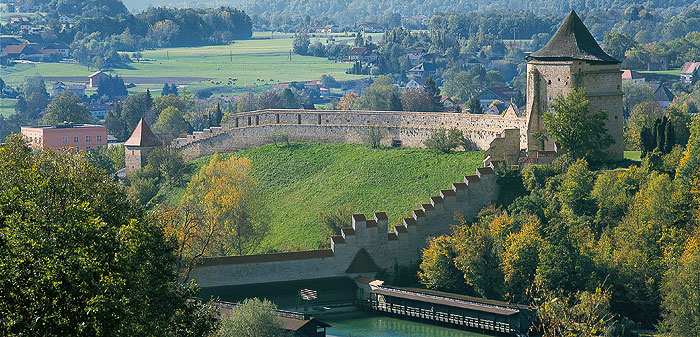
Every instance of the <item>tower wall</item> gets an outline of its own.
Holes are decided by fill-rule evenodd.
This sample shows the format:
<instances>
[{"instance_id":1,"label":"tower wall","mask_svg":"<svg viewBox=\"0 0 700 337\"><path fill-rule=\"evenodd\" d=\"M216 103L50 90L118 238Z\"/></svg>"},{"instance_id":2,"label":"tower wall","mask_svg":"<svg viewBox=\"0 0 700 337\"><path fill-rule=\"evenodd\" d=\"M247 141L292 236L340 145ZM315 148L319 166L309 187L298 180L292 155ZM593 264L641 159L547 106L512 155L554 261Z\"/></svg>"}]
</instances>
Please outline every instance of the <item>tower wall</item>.
<instances>
[{"instance_id":1,"label":"tower wall","mask_svg":"<svg viewBox=\"0 0 700 337\"><path fill-rule=\"evenodd\" d=\"M148 153L156 147L145 147L129 146L125 146L125 156L126 172L128 173L134 170L139 169L146 166Z\"/></svg>"},{"instance_id":2,"label":"tower wall","mask_svg":"<svg viewBox=\"0 0 700 337\"><path fill-rule=\"evenodd\" d=\"M586 88L586 97L590 102L589 111L594 112L605 110L608 114L606 128L615 142L606 151L612 159L623 159L622 110L622 103L621 76L620 64L602 64L577 60L571 61L552 61L532 60L527 63L528 78L527 89L527 99L528 127L527 131L528 151L532 156L536 150L555 150L555 145L551 139L547 139L544 143L534 137L535 133L544 131L543 113L550 109L556 97L560 95L565 96L574 88Z\"/></svg>"}]
</instances>

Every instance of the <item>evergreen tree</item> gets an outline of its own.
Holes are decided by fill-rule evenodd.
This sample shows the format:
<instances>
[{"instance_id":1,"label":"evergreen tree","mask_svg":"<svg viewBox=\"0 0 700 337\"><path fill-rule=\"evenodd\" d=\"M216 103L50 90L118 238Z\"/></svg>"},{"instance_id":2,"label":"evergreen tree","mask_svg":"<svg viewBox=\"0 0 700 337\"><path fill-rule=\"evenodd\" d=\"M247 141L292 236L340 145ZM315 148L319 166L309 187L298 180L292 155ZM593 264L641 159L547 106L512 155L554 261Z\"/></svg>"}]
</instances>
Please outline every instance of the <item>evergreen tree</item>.
<instances>
[{"instance_id":1,"label":"evergreen tree","mask_svg":"<svg viewBox=\"0 0 700 337\"><path fill-rule=\"evenodd\" d=\"M483 108L482 108L480 100L475 96L473 96L468 102L468 107L470 111L471 114L483 114Z\"/></svg>"},{"instance_id":2,"label":"evergreen tree","mask_svg":"<svg viewBox=\"0 0 700 337\"><path fill-rule=\"evenodd\" d=\"M433 107L433 111L442 111L444 107L441 102L442 96L440 90L437 86L436 82L431 76L426 80L425 84L424 89L428 94L431 98Z\"/></svg>"},{"instance_id":3,"label":"evergreen tree","mask_svg":"<svg viewBox=\"0 0 700 337\"><path fill-rule=\"evenodd\" d=\"M176 84L172 83L174 84L171 84L170 89L170 94L172 94L176 96L178 96L179 92L178 94L178 89L176 85Z\"/></svg>"},{"instance_id":4,"label":"evergreen tree","mask_svg":"<svg viewBox=\"0 0 700 337\"><path fill-rule=\"evenodd\" d=\"M655 150L657 150L662 153L665 147L665 127L667 123L667 119L664 117L665 118L657 119L654 126L654 131L656 139L656 145Z\"/></svg>"},{"instance_id":5,"label":"evergreen tree","mask_svg":"<svg viewBox=\"0 0 700 337\"><path fill-rule=\"evenodd\" d=\"M665 139L664 144L663 153L666 154L670 153L673 148L675 144L675 132L673 124L665 117L666 121L665 134Z\"/></svg>"},{"instance_id":6,"label":"evergreen tree","mask_svg":"<svg viewBox=\"0 0 700 337\"><path fill-rule=\"evenodd\" d=\"M165 83L162 90L161 95L161 96L165 96L169 94L171 89L168 83Z\"/></svg>"},{"instance_id":7,"label":"evergreen tree","mask_svg":"<svg viewBox=\"0 0 700 337\"><path fill-rule=\"evenodd\" d=\"M645 157L649 153L653 152L653 151L656 146L656 139L651 129L647 127L643 127L640 133L640 141L642 149L642 157Z\"/></svg>"}]
</instances>

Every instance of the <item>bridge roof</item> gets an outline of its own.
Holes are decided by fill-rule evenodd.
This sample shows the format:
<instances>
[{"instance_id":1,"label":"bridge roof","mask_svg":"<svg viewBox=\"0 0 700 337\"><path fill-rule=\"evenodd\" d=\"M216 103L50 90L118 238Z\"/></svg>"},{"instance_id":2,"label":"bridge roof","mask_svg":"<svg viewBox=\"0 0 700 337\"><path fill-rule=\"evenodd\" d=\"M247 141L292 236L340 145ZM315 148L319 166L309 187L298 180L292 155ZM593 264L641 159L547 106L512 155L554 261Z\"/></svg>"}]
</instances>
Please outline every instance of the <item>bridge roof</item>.
<instances>
[{"instance_id":1,"label":"bridge roof","mask_svg":"<svg viewBox=\"0 0 700 337\"><path fill-rule=\"evenodd\" d=\"M521 309L526 309L527 307L522 305L490 300L468 296L424 289L381 286L370 292L382 295L413 300L423 302L443 305L462 308L508 316L518 314Z\"/></svg>"}]
</instances>

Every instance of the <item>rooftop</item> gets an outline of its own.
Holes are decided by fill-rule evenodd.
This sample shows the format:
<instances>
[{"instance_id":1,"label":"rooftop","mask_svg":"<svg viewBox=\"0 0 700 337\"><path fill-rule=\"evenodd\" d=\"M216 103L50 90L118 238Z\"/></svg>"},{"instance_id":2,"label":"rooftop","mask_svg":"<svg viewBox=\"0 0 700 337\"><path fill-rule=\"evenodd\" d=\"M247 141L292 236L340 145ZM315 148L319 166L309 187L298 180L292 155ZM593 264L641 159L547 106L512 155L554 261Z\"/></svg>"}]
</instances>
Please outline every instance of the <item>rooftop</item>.
<instances>
[{"instance_id":1,"label":"rooftop","mask_svg":"<svg viewBox=\"0 0 700 337\"><path fill-rule=\"evenodd\" d=\"M153 146L158 146L162 145L161 141L155 136L146 122L141 118L130 138L123 145L130 146L144 147Z\"/></svg>"},{"instance_id":2,"label":"rooftop","mask_svg":"<svg viewBox=\"0 0 700 337\"><path fill-rule=\"evenodd\" d=\"M528 60L532 59L541 60L580 60L612 64L621 62L604 52L576 13L572 10L549 42L543 48L527 57Z\"/></svg>"}]
</instances>

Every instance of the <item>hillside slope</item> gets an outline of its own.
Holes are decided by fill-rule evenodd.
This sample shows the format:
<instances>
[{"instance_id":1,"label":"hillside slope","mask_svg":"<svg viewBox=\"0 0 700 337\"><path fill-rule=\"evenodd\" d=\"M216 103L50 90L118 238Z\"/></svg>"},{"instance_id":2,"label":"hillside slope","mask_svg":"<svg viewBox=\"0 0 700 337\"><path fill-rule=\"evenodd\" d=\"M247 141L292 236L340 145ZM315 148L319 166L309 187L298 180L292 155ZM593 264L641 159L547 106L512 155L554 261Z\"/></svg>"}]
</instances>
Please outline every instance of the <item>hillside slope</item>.
<instances>
[{"instance_id":1,"label":"hillside slope","mask_svg":"<svg viewBox=\"0 0 700 337\"><path fill-rule=\"evenodd\" d=\"M323 233L318 218L319 212L328 211L340 205L350 205L355 213L363 213L371 216L374 212L383 211L387 213L391 224L399 223L401 217L409 216L411 210L428 201L430 195L437 195L440 189L451 188L451 183L462 181L464 175L473 174L475 168L480 166L483 154L479 151L446 154L424 149L371 149L363 145L351 144L294 143L291 148L279 149L272 145L223 155L224 158L234 156L251 158L255 175L261 189L272 229L268 238L263 243L259 252L288 251L318 248L320 244L327 244L329 239L327 233ZM209 161L210 157L202 157L190 163L195 173L203 165ZM172 198L177 198L183 191L176 191Z\"/></svg>"}]
</instances>

